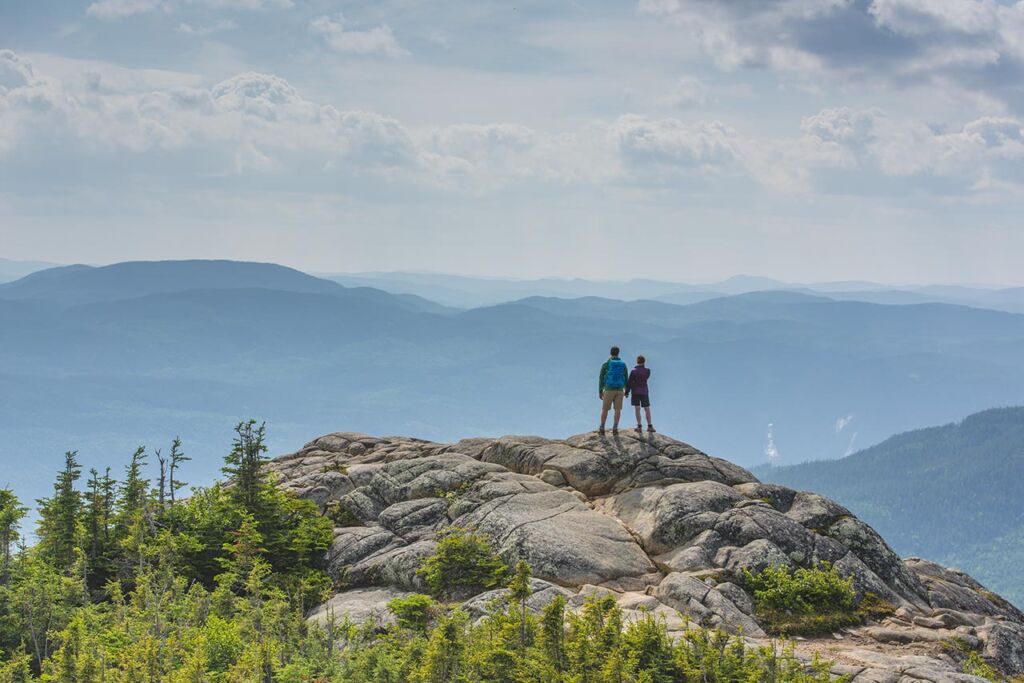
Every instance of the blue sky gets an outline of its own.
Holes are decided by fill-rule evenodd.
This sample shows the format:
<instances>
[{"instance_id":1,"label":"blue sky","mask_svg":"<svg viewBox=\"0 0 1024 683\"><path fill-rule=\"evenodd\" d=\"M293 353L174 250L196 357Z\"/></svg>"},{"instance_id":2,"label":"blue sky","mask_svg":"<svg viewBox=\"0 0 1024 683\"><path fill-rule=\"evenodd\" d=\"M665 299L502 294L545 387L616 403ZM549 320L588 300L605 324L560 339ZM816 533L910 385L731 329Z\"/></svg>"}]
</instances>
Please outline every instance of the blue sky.
<instances>
[{"instance_id":1,"label":"blue sky","mask_svg":"<svg viewBox=\"0 0 1024 683\"><path fill-rule=\"evenodd\" d=\"M57 0L0 3L0 257L68 262L197 257L272 260L315 271L422 270L517 276L652 277L700 282L743 272L798 281L863 278L896 283L959 282L1024 285L1019 255L1024 252L1024 3L989 0L640 0L635 2L224 0Z\"/></svg>"}]
</instances>

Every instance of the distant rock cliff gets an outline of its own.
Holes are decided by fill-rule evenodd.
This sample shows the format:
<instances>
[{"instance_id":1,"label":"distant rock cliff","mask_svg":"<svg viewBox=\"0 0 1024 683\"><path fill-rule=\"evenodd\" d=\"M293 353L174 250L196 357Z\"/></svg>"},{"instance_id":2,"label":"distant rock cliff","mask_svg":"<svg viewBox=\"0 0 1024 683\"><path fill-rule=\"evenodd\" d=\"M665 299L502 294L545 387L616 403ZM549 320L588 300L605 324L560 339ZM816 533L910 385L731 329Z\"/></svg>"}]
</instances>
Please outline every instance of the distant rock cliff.
<instances>
[{"instance_id":1,"label":"distant rock cliff","mask_svg":"<svg viewBox=\"0 0 1024 683\"><path fill-rule=\"evenodd\" d=\"M1024 614L965 575L920 559L901 560L877 533L842 506L819 495L760 482L748 471L663 435L637 436L630 432L618 437L584 434L561 440L514 436L439 444L402 437L374 437L351 433L328 434L270 463L282 486L312 500L336 519L335 539L329 553L329 571L343 589L312 616L348 613L352 619L382 618L389 598L426 588L415 571L436 546L435 532L452 525L484 531L505 561L527 560L533 568L536 608L560 592L577 606L591 595L613 593L627 613L644 608L664 616L672 630L685 629L690 623L719 627L757 640L768 637L740 580L743 568L758 571L769 565L809 568L827 560L862 593L873 593L897 608L891 617L819 638L798 639L796 652L803 657L818 654L835 662L835 673L853 674L853 681L983 681L962 673L950 646L955 643L979 651L989 663L1007 676L1024 675ZM484 596L465 601L470 614L483 609Z\"/></svg>"}]
</instances>

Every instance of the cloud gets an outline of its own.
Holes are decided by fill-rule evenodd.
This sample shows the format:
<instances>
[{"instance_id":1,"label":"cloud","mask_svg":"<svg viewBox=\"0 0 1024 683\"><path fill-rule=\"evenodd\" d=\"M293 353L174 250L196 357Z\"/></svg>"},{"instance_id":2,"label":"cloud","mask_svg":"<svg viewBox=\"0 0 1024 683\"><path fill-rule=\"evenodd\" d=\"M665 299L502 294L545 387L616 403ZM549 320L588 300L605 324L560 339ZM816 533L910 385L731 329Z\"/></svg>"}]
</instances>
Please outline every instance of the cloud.
<instances>
[{"instance_id":1,"label":"cloud","mask_svg":"<svg viewBox=\"0 0 1024 683\"><path fill-rule=\"evenodd\" d=\"M221 32L233 30L237 28L237 24L231 20L221 20L208 24L197 24L186 22L180 22L177 31L182 34L196 36L206 36Z\"/></svg>"},{"instance_id":2,"label":"cloud","mask_svg":"<svg viewBox=\"0 0 1024 683\"><path fill-rule=\"evenodd\" d=\"M9 49L1 49L0 54L0 91L26 86L36 81L35 75L31 62Z\"/></svg>"},{"instance_id":3,"label":"cloud","mask_svg":"<svg viewBox=\"0 0 1024 683\"><path fill-rule=\"evenodd\" d=\"M673 118L651 119L633 115L619 117L610 127L627 162L636 168L660 167L681 170L699 169L704 170L724 170L738 162L740 155L737 132L721 122L713 121L690 124Z\"/></svg>"},{"instance_id":4,"label":"cloud","mask_svg":"<svg viewBox=\"0 0 1024 683\"><path fill-rule=\"evenodd\" d=\"M399 45L390 27L383 25L361 31L346 28L342 14L332 16L320 16L312 21L309 28L313 34L321 36L329 47L334 51L362 55L375 55L393 58L398 58L410 54Z\"/></svg>"},{"instance_id":5,"label":"cloud","mask_svg":"<svg viewBox=\"0 0 1024 683\"><path fill-rule=\"evenodd\" d=\"M999 25L998 5L990 0L873 0L867 11L873 16L879 26L907 36L921 36L939 33L957 33L969 35L985 35L998 31Z\"/></svg>"},{"instance_id":6,"label":"cloud","mask_svg":"<svg viewBox=\"0 0 1024 683\"><path fill-rule=\"evenodd\" d=\"M854 419L854 415L851 414L846 416L840 417L835 421L835 432L838 433L842 432Z\"/></svg>"},{"instance_id":7,"label":"cloud","mask_svg":"<svg viewBox=\"0 0 1024 683\"><path fill-rule=\"evenodd\" d=\"M855 452L855 444L858 436L858 432L853 432L849 441L846 449L844 453L843 457L847 457L851 455Z\"/></svg>"},{"instance_id":8,"label":"cloud","mask_svg":"<svg viewBox=\"0 0 1024 683\"><path fill-rule=\"evenodd\" d=\"M867 82L885 83L897 88L936 85L947 91L979 92L1024 111L1024 97L1016 86L1024 74L1024 1L1008 4L987 0L735 0L726 3L709 0L639 0L638 11L671 23L722 69L765 68L806 81L834 88L837 82L860 84Z\"/></svg>"},{"instance_id":9,"label":"cloud","mask_svg":"<svg viewBox=\"0 0 1024 683\"><path fill-rule=\"evenodd\" d=\"M829 108L803 118L795 135L778 137L748 134L720 120L691 120L630 114L586 123L562 132L545 131L511 122L413 128L394 118L369 111L346 111L307 98L287 80L272 74L244 72L203 88L176 74L105 69L95 63L81 64L82 74L65 64L59 74L42 73L25 57L6 49L0 52L0 163L14 155L58 168L103 162L110 174L130 174L133 168L146 169L144 174L184 182L201 177L273 176L281 182L304 182L315 188L328 188L340 177L375 183L409 182L420 188L488 193L527 183L533 189L575 186L601 189L734 191L738 183L772 192L853 194L895 178L921 191L963 195L1016 196L1024 184L1024 124L1016 117L981 117L958 125L939 125L889 116L879 109Z\"/></svg>"},{"instance_id":10,"label":"cloud","mask_svg":"<svg viewBox=\"0 0 1024 683\"><path fill-rule=\"evenodd\" d=\"M769 463L775 463L779 458L779 452L776 446L774 438L774 427L773 423L769 423L767 427L766 443L764 449L764 453Z\"/></svg>"},{"instance_id":11,"label":"cloud","mask_svg":"<svg viewBox=\"0 0 1024 683\"><path fill-rule=\"evenodd\" d=\"M710 90L709 86L699 79L691 76L685 76L678 79L670 91L661 97L661 103L670 107L681 109L704 106L708 102Z\"/></svg>"},{"instance_id":12,"label":"cloud","mask_svg":"<svg viewBox=\"0 0 1024 683\"><path fill-rule=\"evenodd\" d=\"M89 5L86 11L87 15L103 20L116 20L125 18L133 15L145 13L167 6L165 0L100 0Z\"/></svg>"},{"instance_id":13,"label":"cloud","mask_svg":"<svg viewBox=\"0 0 1024 683\"><path fill-rule=\"evenodd\" d=\"M293 7L293 0L98 0L88 5L86 15L105 21L114 21L137 15L155 11L174 12L188 6L204 6L215 9L256 11L274 8L285 9Z\"/></svg>"}]
</instances>

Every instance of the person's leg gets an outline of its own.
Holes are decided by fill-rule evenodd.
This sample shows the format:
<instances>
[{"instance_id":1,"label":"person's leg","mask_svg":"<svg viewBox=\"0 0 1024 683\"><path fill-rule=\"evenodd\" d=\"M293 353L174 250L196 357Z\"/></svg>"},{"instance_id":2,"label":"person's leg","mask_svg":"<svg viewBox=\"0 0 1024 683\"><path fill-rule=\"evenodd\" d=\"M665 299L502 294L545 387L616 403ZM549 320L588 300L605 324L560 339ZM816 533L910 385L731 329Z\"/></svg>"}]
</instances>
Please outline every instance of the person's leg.
<instances>
[{"instance_id":1,"label":"person's leg","mask_svg":"<svg viewBox=\"0 0 1024 683\"><path fill-rule=\"evenodd\" d=\"M634 405L635 410L635 414L637 426L638 431L642 427L641 420L641 408L638 402ZM649 421L649 408L647 412L648 416L648 423Z\"/></svg>"},{"instance_id":2,"label":"person's leg","mask_svg":"<svg viewBox=\"0 0 1024 683\"><path fill-rule=\"evenodd\" d=\"M622 408L623 392L619 391L615 392L614 401L614 413L613 432L617 432L619 426Z\"/></svg>"},{"instance_id":3,"label":"person's leg","mask_svg":"<svg viewBox=\"0 0 1024 683\"><path fill-rule=\"evenodd\" d=\"M606 391L602 393L602 405L599 431L603 433L607 418L608 413L612 403L612 398L609 392Z\"/></svg>"},{"instance_id":4,"label":"person's leg","mask_svg":"<svg viewBox=\"0 0 1024 683\"><path fill-rule=\"evenodd\" d=\"M651 410L648 405L644 410L648 427L650 427L652 423ZM640 423L639 408L637 410L637 416L638 424Z\"/></svg>"}]
</instances>

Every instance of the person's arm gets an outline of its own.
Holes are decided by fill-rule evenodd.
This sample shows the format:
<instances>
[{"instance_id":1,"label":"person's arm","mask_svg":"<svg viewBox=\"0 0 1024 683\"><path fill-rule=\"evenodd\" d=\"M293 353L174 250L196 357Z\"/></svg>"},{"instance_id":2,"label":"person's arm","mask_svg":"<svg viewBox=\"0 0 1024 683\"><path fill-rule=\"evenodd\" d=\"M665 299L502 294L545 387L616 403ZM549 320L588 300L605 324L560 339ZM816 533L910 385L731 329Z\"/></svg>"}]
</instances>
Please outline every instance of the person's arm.
<instances>
[{"instance_id":1,"label":"person's arm","mask_svg":"<svg viewBox=\"0 0 1024 683\"><path fill-rule=\"evenodd\" d=\"M602 364L599 376L599 396L601 396L603 392L604 383L605 379L608 369L608 361L606 361Z\"/></svg>"},{"instance_id":2,"label":"person's arm","mask_svg":"<svg viewBox=\"0 0 1024 683\"><path fill-rule=\"evenodd\" d=\"M633 386L636 373L635 369L628 373L624 394L627 398L629 396L632 386Z\"/></svg>"}]
</instances>

